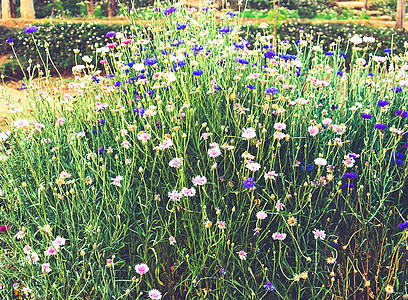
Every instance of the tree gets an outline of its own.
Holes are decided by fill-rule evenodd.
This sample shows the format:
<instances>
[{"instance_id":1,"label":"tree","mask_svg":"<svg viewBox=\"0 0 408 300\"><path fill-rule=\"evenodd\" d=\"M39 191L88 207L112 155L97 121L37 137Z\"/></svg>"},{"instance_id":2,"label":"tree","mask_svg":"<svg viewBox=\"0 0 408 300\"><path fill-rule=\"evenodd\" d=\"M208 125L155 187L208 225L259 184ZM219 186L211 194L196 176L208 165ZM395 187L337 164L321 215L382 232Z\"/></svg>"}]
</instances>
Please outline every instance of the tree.
<instances>
[{"instance_id":1,"label":"tree","mask_svg":"<svg viewBox=\"0 0 408 300\"><path fill-rule=\"evenodd\" d=\"M1 1L2 9L2 19L8 19L12 17L12 7L11 0L3 0Z\"/></svg>"},{"instance_id":2,"label":"tree","mask_svg":"<svg viewBox=\"0 0 408 300\"><path fill-rule=\"evenodd\" d=\"M113 17L117 15L118 13L118 1L116 0L109 0L108 5L108 17Z\"/></svg>"},{"instance_id":3,"label":"tree","mask_svg":"<svg viewBox=\"0 0 408 300\"><path fill-rule=\"evenodd\" d=\"M398 0L397 3L397 8L396 23L396 27L399 29L403 29L404 27L404 23L406 11L406 0Z\"/></svg>"},{"instance_id":4,"label":"tree","mask_svg":"<svg viewBox=\"0 0 408 300\"><path fill-rule=\"evenodd\" d=\"M94 0L88 0L87 2L86 0L87 11L87 15L89 16L93 16L94 14L94 9L95 5Z\"/></svg>"},{"instance_id":5,"label":"tree","mask_svg":"<svg viewBox=\"0 0 408 300\"><path fill-rule=\"evenodd\" d=\"M21 18L26 19L34 19L35 17L35 13L33 0L21 0L20 8L21 14Z\"/></svg>"}]
</instances>

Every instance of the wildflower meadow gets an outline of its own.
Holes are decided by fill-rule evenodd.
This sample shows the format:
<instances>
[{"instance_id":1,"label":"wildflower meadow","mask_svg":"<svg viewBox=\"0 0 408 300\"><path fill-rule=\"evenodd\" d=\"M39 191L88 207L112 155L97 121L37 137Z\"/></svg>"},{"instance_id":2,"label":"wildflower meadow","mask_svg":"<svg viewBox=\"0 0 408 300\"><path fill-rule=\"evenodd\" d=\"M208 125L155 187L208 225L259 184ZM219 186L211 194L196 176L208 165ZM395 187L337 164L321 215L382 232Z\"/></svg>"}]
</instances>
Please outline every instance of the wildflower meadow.
<instances>
[{"instance_id":1,"label":"wildflower meadow","mask_svg":"<svg viewBox=\"0 0 408 300\"><path fill-rule=\"evenodd\" d=\"M278 40L274 33L273 24L259 23L255 32L243 30L239 11L224 10L221 18L215 16L217 5L206 2L197 10L179 2L169 6L159 5L144 20L132 9L126 15L132 24L127 32L109 31L97 39L108 42L94 46L93 55L83 55L79 49L75 51L74 81L57 85L50 76L57 68L47 47L56 41L38 40L39 27L27 26L22 34L35 45L44 44L45 52L38 51L37 64L21 67L25 77L22 86L30 101L22 102L1 94L9 112L0 135L0 291L1 299L296 299L407 299L408 196L408 53L405 49L381 48L374 36L355 35L329 43L321 43L322 36L297 27L298 37L295 41ZM13 38L8 43L15 53Z\"/></svg>"}]
</instances>

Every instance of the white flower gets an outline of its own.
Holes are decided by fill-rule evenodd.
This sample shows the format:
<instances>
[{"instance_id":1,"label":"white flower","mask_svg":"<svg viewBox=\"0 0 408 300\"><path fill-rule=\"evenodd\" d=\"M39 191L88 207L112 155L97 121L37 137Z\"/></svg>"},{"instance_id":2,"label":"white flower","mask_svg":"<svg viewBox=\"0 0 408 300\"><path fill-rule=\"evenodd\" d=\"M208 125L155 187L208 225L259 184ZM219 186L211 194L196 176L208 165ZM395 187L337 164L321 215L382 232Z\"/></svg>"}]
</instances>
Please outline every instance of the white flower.
<instances>
[{"instance_id":1,"label":"white flower","mask_svg":"<svg viewBox=\"0 0 408 300\"><path fill-rule=\"evenodd\" d=\"M256 137L256 132L254 128L244 128L242 133L242 137L245 139L250 140Z\"/></svg>"}]
</instances>

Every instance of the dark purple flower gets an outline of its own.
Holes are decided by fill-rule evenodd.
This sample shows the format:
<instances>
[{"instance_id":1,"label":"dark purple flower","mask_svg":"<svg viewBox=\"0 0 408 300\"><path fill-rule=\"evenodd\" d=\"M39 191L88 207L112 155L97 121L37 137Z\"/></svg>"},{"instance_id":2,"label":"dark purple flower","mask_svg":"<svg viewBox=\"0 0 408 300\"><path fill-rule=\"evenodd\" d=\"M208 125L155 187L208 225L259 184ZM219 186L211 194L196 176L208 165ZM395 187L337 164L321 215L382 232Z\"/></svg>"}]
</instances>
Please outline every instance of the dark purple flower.
<instances>
[{"instance_id":1,"label":"dark purple flower","mask_svg":"<svg viewBox=\"0 0 408 300\"><path fill-rule=\"evenodd\" d=\"M325 56L330 56L334 55L334 52L325 52Z\"/></svg>"},{"instance_id":2,"label":"dark purple flower","mask_svg":"<svg viewBox=\"0 0 408 300\"><path fill-rule=\"evenodd\" d=\"M111 31L106 33L106 37L111 37L115 36L116 32L115 31Z\"/></svg>"},{"instance_id":3,"label":"dark purple flower","mask_svg":"<svg viewBox=\"0 0 408 300\"><path fill-rule=\"evenodd\" d=\"M391 53L392 51L393 50L386 48L388 49L384 49L384 53Z\"/></svg>"},{"instance_id":4,"label":"dark purple flower","mask_svg":"<svg viewBox=\"0 0 408 300\"><path fill-rule=\"evenodd\" d=\"M346 58L346 54L343 52L341 52L340 55L340 57Z\"/></svg>"},{"instance_id":5,"label":"dark purple flower","mask_svg":"<svg viewBox=\"0 0 408 300\"><path fill-rule=\"evenodd\" d=\"M385 130L387 127L387 125L385 124L378 123L374 125L375 129L381 130Z\"/></svg>"},{"instance_id":6,"label":"dark purple flower","mask_svg":"<svg viewBox=\"0 0 408 300\"><path fill-rule=\"evenodd\" d=\"M389 103L389 102L385 100L379 100L377 103L379 107L384 107L390 104Z\"/></svg>"},{"instance_id":7,"label":"dark purple flower","mask_svg":"<svg viewBox=\"0 0 408 300\"><path fill-rule=\"evenodd\" d=\"M169 8L168 8L164 11L164 15L168 16L169 15L173 13L177 10L175 7L171 7Z\"/></svg>"},{"instance_id":8,"label":"dark purple flower","mask_svg":"<svg viewBox=\"0 0 408 300\"><path fill-rule=\"evenodd\" d=\"M33 33L37 31L38 31L38 27L36 26L28 26L30 27L25 27L24 30L25 33Z\"/></svg>"},{"instance_id":9,"label":"dark purple flower","mask_svg":"<svg viewBox=\"0 0 408 300\"><path fill-rule=\"evenodd\" d=\"M243 181L243 187L247 189L253 188L256 184L256 183L253 178L249 177L244 180Z\"/></svg>"},{"instance_id":10,"label":"dark purple flower","mask_svg":"<svg viewBox=\"0 0 408 300\"><path fill-rule=\"evenodd\" d=\"M271 291L275 290L275 288L272 284L272 282L268 281L267 281L263 287L266 291Z\"/></svg>"},{"instance_id":11,"label":"dark purple flower","mask_svg":"<svg viewBox=\"0 0 408 300\"><path fill-rule=\"evenodd\" d=\"M338 76L342 77L343 76L343 72L339 71L337 73Z\"/></svg>"},{"instance_id":12,"label":"dark purple flower","mask_svg":"<svg viewBox=\"0 0 408 300\"><path fill-rule=\"evenodd\" d=\"M396 111L396 116L398 116L402 118L404 118L408 117L408 113L405 111L401 109L400 109Z\"/></svg>"},{"instance_id":13,"label":"dark purple flower","mask_svg":"<svg viewBox=\"0 0 408 300\"><path fill-rule=\"evenodd\" d=\"M398 225L399 229L408 229L408 221L403 221L405 222L401 223Z\"/></svg>"},{"instance_id":14,"label":"dark purple flower","mask_svg":"<svg viewBox=\"0 0 408 300\"><path fill-rule=\"evenodd\" d=\"M351 172L352 173L345 173L343 176L344 179L352 179L357 178L357 175L355 173Z\"/></svg>"},{"instance_id":15,"label":"dark purple flower","mask_svg":"<svg viewBox=\"0 0 408 300\"><path fill-rule=\"evenodd\" d=\"M275 57L276 55L275 51L271 50L269 50L264 54L265 58L269 58L270 59Z\"/></svg>"},{"instance_id":16,"label":"dark purple flower","mask_svg":"<svg viewBox=\"0 0 408 300\"><path fill-rule=\"evenodd\" d=\"M343 188L348 189L346 188L350 188L350 189L354 187L354 184L350 183L345 183L344 185L343 183Z\"/></svg>"},{"instance_id":17,"label":"dark purple flower","mask_svg":"<svg viewBox=\"0 0 408 300\"><path fill-rule=\"evenodd\" d=\"M10 44L13 43L13 38L10 38L5 41Z\"/></svg>"},{"instance_id":18,"label":"dark purple flower","mask_svg":"<svg viewBox=\"0 0 408 300\"><path fill-rule=\"evenodd\" d=\"M251 84L250 85L246 85L247 88L251 90L255 89L255 86Z\"/></svg>"},{"instance_id":19,"label":"dark purple flower","mask_svg":"<svg viewBox=\"0 0 408 300\"><path fill-rule=\"evenodd\" d=\"M361 116L362 118L367 120L368 119L372 118L372 115L370 114L365 113L361 114Z\"/></svg>"},{"instance_id":20,"label":"dark purple flower","mask_svg":"<svg viewBox=\"0 0 408 300\"><path fill-rule=\"evenodd\" d=\"M404 144L406 145L405 146L408 148L408 142Z\"/></svg>"}]
</instances>

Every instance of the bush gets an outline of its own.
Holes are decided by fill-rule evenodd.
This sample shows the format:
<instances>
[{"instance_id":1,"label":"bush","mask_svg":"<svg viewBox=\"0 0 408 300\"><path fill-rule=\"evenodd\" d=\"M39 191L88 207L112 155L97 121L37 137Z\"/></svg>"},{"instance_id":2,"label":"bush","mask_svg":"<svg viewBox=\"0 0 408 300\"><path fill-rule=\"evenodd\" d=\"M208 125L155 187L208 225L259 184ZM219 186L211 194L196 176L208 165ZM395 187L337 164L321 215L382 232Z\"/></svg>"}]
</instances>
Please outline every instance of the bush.
<instances>
[{"instance_id":1,"label":"bush","mask_svg":"<svg viewBox=\"0 0 408 300\"><path fill-rule=\"evenodd\" d=\"M222 25L216 23L214 9L193 13L180 4L167 9L163 8L146 21L147 29L133 25L98 41L93 58L75 52L74 81L65 86L53 85L47 77L32 82L28 77L24 82L30 102L9 104L8 131L0 133L0 226L1 296L5 299L21 294L27 298L54 299L234 299L330 299L353 295L360 299L368 294L378 299L404 295L408 277L406 254L408 177L407 53L372 52L373 38L356 36L333 42L317 32L320 27L299 28L298 23L283 24L279 29L284 39L287 33L293 41L280 41L272 46L271 33L264 28L241 28L233 13L228 12ZM30 38L37 44L44 42L44 32L31 28ZM96 29L85 26L83 36ZM51 35L56 43L65 37ZM39 72L33 65L28 73ZM327 27L323 34L335 29Z\"/></svg>"}]
</instances>

